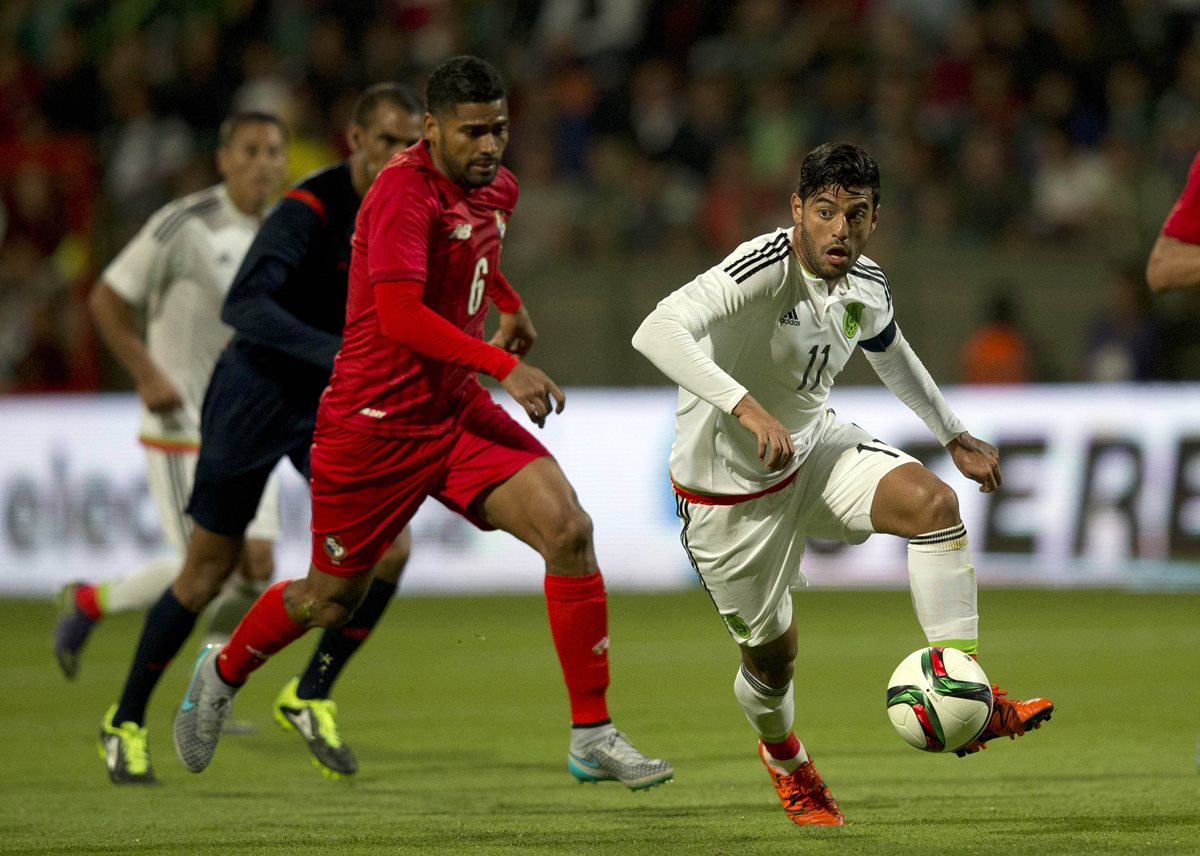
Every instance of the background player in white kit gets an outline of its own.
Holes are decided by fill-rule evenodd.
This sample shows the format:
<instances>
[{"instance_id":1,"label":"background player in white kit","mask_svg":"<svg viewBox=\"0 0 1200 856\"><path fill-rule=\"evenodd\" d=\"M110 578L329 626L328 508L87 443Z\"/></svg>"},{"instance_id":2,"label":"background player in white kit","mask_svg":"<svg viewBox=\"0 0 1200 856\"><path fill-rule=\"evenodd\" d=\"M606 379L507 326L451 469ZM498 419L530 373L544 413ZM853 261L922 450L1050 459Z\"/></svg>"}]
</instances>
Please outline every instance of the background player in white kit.
<instances>
[{"instance_id":1,"label":"background player in white kit","mask_svg":"<svg viewBox=\"0 0 1200 856\"><path fill-rule=\"evenodd\" d=\"M743 656L733 689L760 741L759 752L790 820L803 825L841 825L845 819L793 731L792 677L798 642L790 591L806 583L800 568L806 537L861 543L877 531L909 538L909 578L916 615L930 643L958 648L974 656L977 650L976 582L955 492L912 457L851 424L841 423L825 405L831 386L857 345L886 385L927 424L962 473L989 493L1001 483L997 450L968 434L895 324L888 280L879 267L861 254L878 221L880 180L876 162L858 146L826 143L805 156L791 207L794 225L744 243L727 259L661 301L635 334L632 344L681 387L670 467L687 553ZM973 753L997 736L1018 736L1049 718L1054 706L1048 699L1008 700L998 688L995 711L982 735L959 754Z\"/></svg>"},{"instance_id":2,"label":"background player in white kit","mask_svg":"<svg viewBox=\"0 0 1200 856\"><path fill-rule=\"evenodd\" d=\"M80 652L89 632L103 615L151 606L177 575L188 543L190 523L185 511L190 496L200 436L199 413L212 368L233 332L219 317L225 296L266 210L281 188L287 168L287 130L276 116L258 112L241 112L229 116L220 127L216 163L223 182L170 203L156 212L102 273L89 299L93 318L108 348L134 379L142 407L139 440L146 449L148 480L164 536L174 554L157 559L127 577L97 585L73 582L60 593L61 614L55 634L55 652L63 673L72 679L78 671ZM272 478L250 530L241 566L210 615L210 634L226 638L271 577L274 568L272 546L279 533L278 485Z\"/></svg>"}]
</instances>

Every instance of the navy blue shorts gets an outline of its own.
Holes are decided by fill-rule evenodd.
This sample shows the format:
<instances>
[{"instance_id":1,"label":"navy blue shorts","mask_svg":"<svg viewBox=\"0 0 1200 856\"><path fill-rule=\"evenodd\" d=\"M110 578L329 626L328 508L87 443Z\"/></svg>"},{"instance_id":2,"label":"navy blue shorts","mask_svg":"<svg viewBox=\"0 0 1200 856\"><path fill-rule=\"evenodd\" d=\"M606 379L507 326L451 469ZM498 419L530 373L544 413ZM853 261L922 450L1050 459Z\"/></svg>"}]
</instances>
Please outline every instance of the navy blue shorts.
<instances>
[{"instance_id":1,"label":"navy blue shorts","mask_svg":"<svg viewBox=\"0 0 1200 856\"><path fill-rule=\"evenodd\" d=\"M197 523L216 534L240 538L255 515L268 477L281 459L286 456L307 480L309 476L309 458L319 396L328 376L282 355L272 358L271 353L236 340L220 355L209 384L201 412L201 443L188 512Z\"/></svg>"}]
</instances>

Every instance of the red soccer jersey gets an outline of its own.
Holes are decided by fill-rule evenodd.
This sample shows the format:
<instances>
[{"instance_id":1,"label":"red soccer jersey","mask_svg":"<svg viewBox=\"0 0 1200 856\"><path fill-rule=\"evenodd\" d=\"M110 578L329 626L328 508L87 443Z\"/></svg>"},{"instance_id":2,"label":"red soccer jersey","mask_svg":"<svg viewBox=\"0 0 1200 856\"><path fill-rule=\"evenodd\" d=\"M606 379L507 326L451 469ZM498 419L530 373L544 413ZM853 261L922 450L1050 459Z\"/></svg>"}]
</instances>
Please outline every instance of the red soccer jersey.
<instances>
[{"instance_id":1,"label":"red soccer jersey","mask_svg":"<svg viewBox=\"0 0 1200 856\"><path fill-rule=\"evenodd\" d=\"M1162 229L1163 235L1191 244L1200 244L1200 154L1198 154L1191 164L1186 185L1179 198L1169 214Z\"/></svg>"},{"instance_id":2,"label":"red soccer jersey","mask_svg":"<svg viewBox=\"0 0 1200 856\"><path fill-rule=\"evenodd\" d=\"M499 266L502 237L519 193L513 173L501 166L493 183L467 191L445 177L434 165L424 141L394 157L374 181L360 208L353 237L344 337L321 407L322 415L350 428L387 437L433 435L447 430L465 392L478 383L474 370L421 355L381 331L373 287L380 282L415 281L425 283L421 303L472 337L481 338L487 309L486 291Z\"/></svg>"}]
</instances>

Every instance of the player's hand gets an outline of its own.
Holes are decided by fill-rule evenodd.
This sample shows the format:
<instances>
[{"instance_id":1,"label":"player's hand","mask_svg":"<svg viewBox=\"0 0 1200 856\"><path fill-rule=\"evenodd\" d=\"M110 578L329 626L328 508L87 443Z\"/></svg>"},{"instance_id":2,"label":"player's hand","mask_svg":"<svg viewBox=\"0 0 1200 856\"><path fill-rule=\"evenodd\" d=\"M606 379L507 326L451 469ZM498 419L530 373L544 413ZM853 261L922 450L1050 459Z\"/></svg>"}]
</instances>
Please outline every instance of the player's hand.
<instances>
[{"instance_id":1,"label":"player's hand","mask_svg":"<svg viewBox=\"0 0 1200 856\"><path fill-rule=\"evenodd\" d=\"M732 411L746 429L755 434L758 442L757 456L763 462L769 472L781 471L788 465L794 456L795 452L791 434L783 425L747 393Z\"/></svg>"},{"instance_id":2,"label":"player's hand","mask_svg":"<svg viewBox=\"0 0 1200 856\"><path fill-rule=\"evenodd\" d=\"M545 420L551 412L561 413L565 405L565 394L543 371L520 361L500 383L509 394L522 408L539 428L544 427Z\"/></svg>"},{"instance_id":3,"label":"player's hand","mask_svg":"<svg viewBox=\"0 0 1200 856\"><path fill-rule=\"evenodd\" d=\"M981 485L980 492L987 493L994 491L1002 484L998 450L988 443L973 437L967 432L963 432L949 442L946 447L959 471L965 476Z\"/></svg>"},{"instance_id":4,"label":"player's hand","mask_svg":"<svg viewBox=\"0 0 1200 856\"><path fill-rule=\"evenodd\" d=\"M538 335L524 304L514 313L501 313L499 317L499 328L489 341L493 345L506 351L523 357L530 349L536 340Z\"/></svg>"},{"instance_id":5,"label":"player's hand","mask_svg":"<svg viewBox=\"0 0 1200 856\"><path fill-rule=\"evenodd\" d=\"M180 408L184 405L181 396L173 384L160 371L155 370L144 378L138 381L136 388L139 396L149 411L156 414L167 414Z\"/></svg>"}]
</instances>

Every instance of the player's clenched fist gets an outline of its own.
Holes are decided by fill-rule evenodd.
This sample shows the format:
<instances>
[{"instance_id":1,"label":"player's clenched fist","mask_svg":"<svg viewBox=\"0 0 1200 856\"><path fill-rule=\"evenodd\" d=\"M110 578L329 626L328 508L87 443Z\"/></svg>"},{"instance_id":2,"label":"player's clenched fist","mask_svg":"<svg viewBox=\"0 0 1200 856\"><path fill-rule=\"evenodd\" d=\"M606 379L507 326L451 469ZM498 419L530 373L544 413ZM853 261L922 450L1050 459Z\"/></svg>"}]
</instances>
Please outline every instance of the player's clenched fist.
<instances>
[{"instance_id":1,"label":"player's clenched fist","mask_svg":"<svg viewBox=\"0 0 1200 856\"><path fill-rule=\"evenodd\" d=\"M513 399L520 404L530 418L539 428L544 426L545 420L551 412L561 413L565 405L565 393L542 371L525 363L518 363L500 383Z\"/></svg>"}]
</instances>

